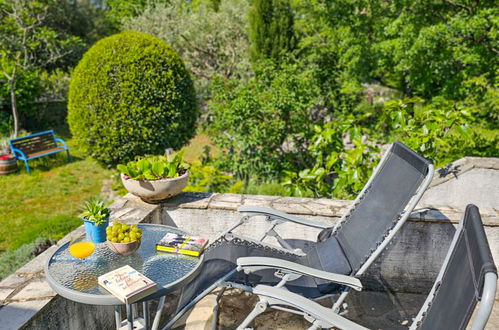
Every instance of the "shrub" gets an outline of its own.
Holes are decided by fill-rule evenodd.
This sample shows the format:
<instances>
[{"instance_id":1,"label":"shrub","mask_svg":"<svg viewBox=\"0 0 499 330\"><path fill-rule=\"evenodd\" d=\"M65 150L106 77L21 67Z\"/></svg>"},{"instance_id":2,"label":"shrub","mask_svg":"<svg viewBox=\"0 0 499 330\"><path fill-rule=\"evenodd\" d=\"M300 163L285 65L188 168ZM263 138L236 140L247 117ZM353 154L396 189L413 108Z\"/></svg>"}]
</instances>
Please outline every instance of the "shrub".
<instances>
[{"instance_id":1,"label":"shrub","mask_svg":"<svg viewBox=\"0 0 499 330\"><path fill-rule=\"evenodd\" d=\"M459 101L448 100L442 97L436 97L429 101L416 97L397 100L391 100L385 103L379 116L376 131L382 134L381 139L384 143L399 140L425 157L432 160L437 168L465 156L492 157L497 156L497 146L499 142L499 133L493 111L486 113L493 105L486 101L477 104L475 100Z\"/></svg>"},{"instance_id":2,"label":"shrub","mask_svg":"<svg viewBox=\"0 0 499 330\"><path fill-rule=\"evenodd\" d=\"M230 170L239 178L248 178L253 176L263 181L269 181L279 177L283 169L295 169L308 161L309 156L305 153L310 139L313 134L313 124L321 121L319 89L314 83L309 71L303 71L297 64L283 64L278 72L271 62L262 63L255 76L246 83L241 84L237 81L225 80L216 80L213 85L214 89L210 107L213 113L213 121L210 127L211 138L217 146L228 151L224 159L226 163L225 169Z\"/></svg>"},{"instance_id":3,"label":"shrub","mask_svg":"<svg viewBox=\"0 0 499 330\"><path fill-rule=\"evenodd\" d=\"M236 181L231 175L223 173L212 164L203 164L199 161L195 161L191 166L189 182L188 186L183 190L187 192L216 192L223 193L227 192L234 193L241 193L242 191L243 181Z\"/></svg>"},{"instance_id":4,"label":"shrub","mask_svg":"<svg viewBox=\"0 0 499 330\"><path fill-rule=\"evenodd\" d=\"M287 196L287 189L282 184L278 183L260 183L257 181L249 180L248 184L244 192L245 194L258 195L282 196Z\"/></svg>"},{"instance_id":5,"label":"shrub","mask_svg":"<svg viewBox=\"0 0 499 330\"><path fill-rule=\"evenodd\" d=\"M35 243L28 243L15 250L9 250L0 256L0 280L15 272L19 268L25 264L29 261L34 257Z\"/></svg>"},{"instance_id":6,"label":"shrub","mask_svg":"<svg viewBox=\"0 0 499 330\"><path fill-rule=\"evenodd\" d=\"M74 71L70 84L68 110L68 122L76 142L87 154L108 165L114 165L132 160L136 155L155 154L162 154L167 147L178 149L185 145L194 134L198 110L192 80L182 61L172 47L157 38L139 32L128 31L105 38L96 43L84 56Z\"/></svg>"},{"instance_id":7,"label":"shrub","mask_svg":"<svg viewBox=\"0 0 499 330\"><path fill-rule=\"evenodd\" d=\"M0 256L0 280L5 278L27 263L36 256L40 254L52 245L56 243L54 240L48 239L42 237L38 237L31 242L22 245L15 249L10 249Z\"/></svg>"},{"instance_id":8,"label":"shrub","mask_svg":"<svg viewBox=\"0 0 499 330\"><path fill-rule=\"evenodd\" d=\"M36 225L25 231L24 231L13 240L9 247L10 250L16 250L27 244L34 242L38 238L42 238L46 240L53 240L57 241L63 238L67 234L82 224L81 218L73 216L63 215L58 215L51 217L42 216L33 218L32 221L37 223Z\"/></svg>"},{"instance_id":9,"label":"shrub","mask_svg":"<svg viewBox=\"0 0 499 330\"><path fill-rule=\"evenodd\" d=\"M287 194L291 196L320 197L346 199L352 199L359 193L368 180L378 160L379 149L375 146L363 142L364 137L362 130L357 124L359 118L355 119L352 115L345 118L339 116L333 121L320 125L315 125L315 132L307 151L314 159L313 165L300 171L284 171L285 177L281 184L287 189ZM344 136L349 136L355 148L346 148Z\"/></svg>"}]
</instances>

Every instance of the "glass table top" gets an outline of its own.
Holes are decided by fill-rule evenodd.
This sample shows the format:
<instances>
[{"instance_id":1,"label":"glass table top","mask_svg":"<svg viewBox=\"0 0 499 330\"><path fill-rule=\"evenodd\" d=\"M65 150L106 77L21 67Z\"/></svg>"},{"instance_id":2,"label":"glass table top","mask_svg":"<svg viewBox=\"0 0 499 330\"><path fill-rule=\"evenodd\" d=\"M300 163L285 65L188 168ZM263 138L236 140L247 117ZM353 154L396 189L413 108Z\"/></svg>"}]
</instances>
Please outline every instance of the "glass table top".
<instances>
[{"instance_id":1,"label":"glass table top","mask_svg":"<svg viewBox=\"0 0 499 330\"><path fill-rule=\"evenodd\" d=\"M69 299L85 303L100 304L106 305L111 304L120 304L122 303L97 283L97 277L127 264L157 283L159 292L148 297L150 299L164 295L179 288L192 278L202 262L203 257L194 257L177 254L157 252L154 245L168 232L187 234L179 229L163 225L141 224L137 226L143 230L142 241L139 249L129 256L121 256L112 252L106 243L95 244L95 249L92 255L82 260L73 257L69 252L69 242L63 245L53 253L46 265L46 276L49 283L56 292Z\"/></svg>"}]
</instances>

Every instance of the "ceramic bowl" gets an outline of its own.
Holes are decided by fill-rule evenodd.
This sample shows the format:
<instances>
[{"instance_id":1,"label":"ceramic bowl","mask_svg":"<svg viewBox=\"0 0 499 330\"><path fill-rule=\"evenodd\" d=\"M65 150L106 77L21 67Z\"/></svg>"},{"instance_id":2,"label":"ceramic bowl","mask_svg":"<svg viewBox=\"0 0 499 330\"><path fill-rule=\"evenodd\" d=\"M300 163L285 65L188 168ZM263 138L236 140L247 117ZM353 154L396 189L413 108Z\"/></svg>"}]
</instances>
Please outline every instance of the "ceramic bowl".
<instances>
[{"instance_id":1,"label":"ceramic bowl","mask_svg":"<svg viewBox=\"0 0 499 330\"><path fill-rule=\"evenodd\" d=\"M141 242L141 240L139 240L127 243L117 243L107 240L106 242L109 248L115 253L122 256L127 256L131 254L137 250L140 246Z\"/></svg>"},{"instance_id":2,"label":"ceramic bowl","mask_svg":"<svg viewBox=\"0 0 499 330\"><path fill-rule=\"evenodd\" d=\"M148 203L157 203L161 201L174 196L182 192L182 191L188 183L189 173L188 171L179 177L156 180L135 180L127 177L123 174L121 174L122 182L127 191L136 196L141 198L144 201Z\"/></svg>"}]
</instances>

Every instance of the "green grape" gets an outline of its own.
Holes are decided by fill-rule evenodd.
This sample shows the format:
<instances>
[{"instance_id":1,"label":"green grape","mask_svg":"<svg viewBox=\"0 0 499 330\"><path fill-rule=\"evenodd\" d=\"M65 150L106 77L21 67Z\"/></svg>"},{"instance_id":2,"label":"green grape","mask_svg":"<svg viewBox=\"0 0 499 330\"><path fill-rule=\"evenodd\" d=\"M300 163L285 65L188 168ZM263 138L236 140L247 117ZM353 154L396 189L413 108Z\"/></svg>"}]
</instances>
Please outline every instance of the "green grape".
<instances>
[{"instance_id":1,"label":"green grape","mask_svg":"<svg viewBox=\"0 0 499 330\"><path fill-rule=\"evenodd\" d=\"M136 238L139 239L141 238L142 234L141 232L136 232L138 233L135 233Z\"/></svg>"},{"instance_id":2,"label":"green grape","mask_svg":"<svg viewBox=\"0 0 499 330\"><path fill-rule=\"evenodd\" d=\"M122 243L129 243L130 242L130 238L129 237L125 237L122 241Z\"/></svg>"},{"instance_id":3,"label":"green grape","mask_svg":"<svg viewBox=\"0 0 499 330\"><path fill-rule=\"evenodd\" d=\"M112 233L112 227L108 227L106 228L106 232L108 235L111 231Z\"/></svg>"},{"instance_id":4,"label":"green grape","mask_svg":"<svg viewBox=\"0 0 499 330\"><path fill-rule=\"evenodd\" d=\"M121 241L125 238L125 235L123 233L119 233L118 236L118 240Z\"/></svg>"},{"instance_id":5,"label":"green grape","mask_svg":"<svg viewBox=\"0 0 499 330\"><path fill-rule=\"evenodd\" d=\"M111 237L111 242L117 243L118 241L117 237L113 237L112 239Z\"/></svg>"},{"instance_id":6,"label":"green grape","mask_svg":"<svg viewBox=\"0 0 499 330\"><path fill-rule=\"evenodd\" d=\"M133 241L137 239L136 233L132 231L129 235L130 239Z\"/></svg>"}]
</instances>

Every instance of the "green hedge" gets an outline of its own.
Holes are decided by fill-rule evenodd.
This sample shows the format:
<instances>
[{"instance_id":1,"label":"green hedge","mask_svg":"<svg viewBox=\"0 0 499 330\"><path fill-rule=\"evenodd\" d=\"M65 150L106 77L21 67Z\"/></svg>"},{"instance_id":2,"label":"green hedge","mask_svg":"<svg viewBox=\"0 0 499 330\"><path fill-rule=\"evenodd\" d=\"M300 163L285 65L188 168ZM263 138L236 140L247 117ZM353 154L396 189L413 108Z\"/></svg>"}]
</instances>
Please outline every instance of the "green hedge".
<instances>
[{"instance_id":1,"label":"green hedge","mask_svg":"<svg viewBox=\"0 0 499 330\"><path fill-rule=\"evenodd\" d=\"M194 136L198 109L192 81L188 72L178 55L171 46L153 36L133 31L121 33L102 39L89 49L75 69L70 84L68 110L68 120L71 131L78 145L89 155L101 162L110 165L114 165L132 160L136 155L155 154L162 154L166 148L180 149Z\"/></svg>"}]
</instances>

